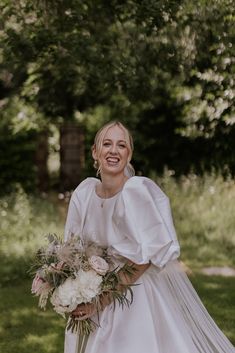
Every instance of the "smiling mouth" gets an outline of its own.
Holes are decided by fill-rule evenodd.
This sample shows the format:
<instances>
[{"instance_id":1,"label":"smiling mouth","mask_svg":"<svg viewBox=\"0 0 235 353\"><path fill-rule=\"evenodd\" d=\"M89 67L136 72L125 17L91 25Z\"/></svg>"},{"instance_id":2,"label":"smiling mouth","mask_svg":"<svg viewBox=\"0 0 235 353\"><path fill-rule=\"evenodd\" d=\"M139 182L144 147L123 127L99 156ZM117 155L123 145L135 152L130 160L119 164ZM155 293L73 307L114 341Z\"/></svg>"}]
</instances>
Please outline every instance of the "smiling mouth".
<instances>
[{"instance_id":1,"label":"smiling mouth","mask_svg":"<svg viewBox=\"0 0 235 353\"><path fill-rule=\"evenodd\" d=\"M113 157L109 157L107 158L106 159L107 163L111 165L113 165L118 164L119 160L119 158Z\"/></svg>"}]
</instances>

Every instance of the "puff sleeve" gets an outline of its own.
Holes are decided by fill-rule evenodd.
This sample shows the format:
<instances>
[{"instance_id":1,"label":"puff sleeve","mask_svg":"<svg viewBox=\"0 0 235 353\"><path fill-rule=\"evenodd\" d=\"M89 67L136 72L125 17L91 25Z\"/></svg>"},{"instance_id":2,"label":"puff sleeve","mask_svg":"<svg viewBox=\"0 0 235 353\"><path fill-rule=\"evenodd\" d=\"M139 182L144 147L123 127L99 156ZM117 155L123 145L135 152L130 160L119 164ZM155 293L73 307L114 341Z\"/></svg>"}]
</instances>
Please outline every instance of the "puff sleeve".
<instances>
[{"instance_id":1,"label":"puff sleeve","mask_svg":"<svg viewBox=\"0 0 235 353\"><path fill-rule=\"evenodd\" d=\"M150 179L143 177L131 177L126 183L116 204L113 216L113 223L115 228L115 232L120 235L120 241L116 242L112 247L114 252L125 257L138 264L151 263L161 268L169 261L176 259L180 254L176 233L174 227L168 198L158 186Z\"/></svg>"}]
</instances>

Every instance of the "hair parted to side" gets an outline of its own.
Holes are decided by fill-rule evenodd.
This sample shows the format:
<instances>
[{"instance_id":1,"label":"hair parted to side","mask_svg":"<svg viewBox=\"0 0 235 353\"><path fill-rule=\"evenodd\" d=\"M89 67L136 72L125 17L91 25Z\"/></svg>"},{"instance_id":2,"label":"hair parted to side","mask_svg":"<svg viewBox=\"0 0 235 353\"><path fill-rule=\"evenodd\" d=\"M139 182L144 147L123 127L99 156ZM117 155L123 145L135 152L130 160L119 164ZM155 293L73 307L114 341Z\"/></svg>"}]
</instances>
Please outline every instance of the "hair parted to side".
<instances>
[{"instance_id":1,"label":"hair parted to side","mask_svg":"<svg viewBox=\"0 0 235 353\"><path fill-rule=\"evenodd\" d=\"M99 156L101 152L101 150L103 143L104 138L108 130L113 127L116 126L120 127L124 132L125 136L126 143L129 150L129 154L128 161L127 165L125 169L125 174L130 177L135 175L135 171L133 166L132 166L130 162L132 157L132 155L134 148L133 139L131 134L129 131L121 122L117 121L111 121L100 128L96 134L94 141L93 148L95 148L97 155ZM97 169L97 176L99 173L100 175L101 167L98 162L95 159L94 164L94 168Z\"/></svg>"}]
</instances>

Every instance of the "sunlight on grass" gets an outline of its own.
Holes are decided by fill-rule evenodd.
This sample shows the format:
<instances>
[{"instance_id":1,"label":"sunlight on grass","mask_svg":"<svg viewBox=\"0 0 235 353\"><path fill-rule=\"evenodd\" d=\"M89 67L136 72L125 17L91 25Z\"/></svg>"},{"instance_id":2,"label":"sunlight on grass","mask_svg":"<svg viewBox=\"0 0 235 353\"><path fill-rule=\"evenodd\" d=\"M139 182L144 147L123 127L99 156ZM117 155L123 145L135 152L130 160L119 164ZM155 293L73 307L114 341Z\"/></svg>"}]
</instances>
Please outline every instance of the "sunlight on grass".
<instances>
[{"instance_id":1,"label":"sunlight on grass","mask_svg":"<svg viewBox=\"0 0 235 353\"><path fill-rule=\"evenodd\" d=\"M218 283L212 283L207 281L204 285L205 289L210 289L208 290L213 289L218 289L220 287Z\"/></svg>"},{"instance_id":2,"label":"sunlight on grass","mask_svg":"<svg viewBox=\"0 0 235 353\"><path fill-rule=\"evenodd\" d=\"M49 200L39 197L35 197L28 195L20 188L19 188L18 192L12 195L6 197L1 200L0 207L1 222L0 231L2 237L1 246L1 251L9 256L14 254L14 255L19 257L30 251L32 252L36 247L44 241L44 235L55 232L63 233L63 227L64 219L60 219L60 214L53 204Z\"/></svg>"},{"instance_id":3,"label":"sunlight on grass","mask_svg":"<svg viewBox=\"0 0 235 353\"><path fill-rule=\"evenodd\" d=\"M24 348L31 350L35 348L38 352L38 350L49 353L55 352L56 343L58 339L58 334L54 333L55 334L39 335L34 335L30 334L25 337L23 344Z\"/></svg>"}]
</instances>

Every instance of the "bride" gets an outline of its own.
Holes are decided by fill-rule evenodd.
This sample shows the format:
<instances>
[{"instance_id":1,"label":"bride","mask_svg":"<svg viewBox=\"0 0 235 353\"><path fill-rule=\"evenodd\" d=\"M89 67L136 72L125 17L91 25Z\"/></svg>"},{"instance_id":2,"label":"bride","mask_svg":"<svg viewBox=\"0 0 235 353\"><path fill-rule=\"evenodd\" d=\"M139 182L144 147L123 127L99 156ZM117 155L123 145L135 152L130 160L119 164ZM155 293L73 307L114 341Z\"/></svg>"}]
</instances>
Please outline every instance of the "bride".
<instances>
[{"instance_id":1,"label":"bride","mask_svg":"<svg viewBox=\"0 0 235 353\"><path fill-rule=\"evenodd\" d=\"M120 268L119 272L122 277L121 267L127 262L133 264L135 271L131 278L123 276L122 281L128 284L136 283L140 284L133 287L134 299L130 307L123 307L115 306L115 311L109 298L103 298L102 304L103 310L100 314L100 326L90 335L84 353L234 353L235 349L217 326L206 310L178 261L180 250L172 219L168 198L158 186L149 178L133 176L134 170L130 163L133 150L132 138L128 130L119 122L111 122L100 129L96 135L92 151L95 166L98 170L101 180L97 178L87 178L78 186L71 197L65 229L65 239L72 234L78 234L109 249ZM65 336L65 353L78 353L78 335L67 330ZM95 321L96 317L95 309L92 304L80 304L72 314L79 317L90 315Z\"/></svg>"}]
</instances>

